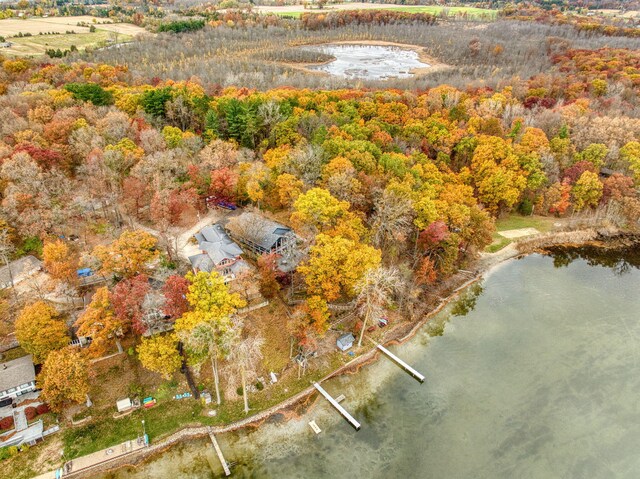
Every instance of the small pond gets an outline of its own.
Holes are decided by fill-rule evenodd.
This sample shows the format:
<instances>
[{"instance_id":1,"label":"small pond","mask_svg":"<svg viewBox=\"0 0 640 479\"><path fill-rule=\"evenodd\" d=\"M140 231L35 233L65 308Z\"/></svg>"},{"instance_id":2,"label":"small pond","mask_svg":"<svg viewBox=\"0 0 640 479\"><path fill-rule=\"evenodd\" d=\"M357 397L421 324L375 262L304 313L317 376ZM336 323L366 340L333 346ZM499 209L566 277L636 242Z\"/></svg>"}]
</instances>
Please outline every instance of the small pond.
<instances>
[{"instance_id":1,"label":"small pond","mask_svg":"<svg viewBox=\"0 0 640 479\"><path fill-rule=\"evenodd\" d=\"M317 51L335 57L335 60L319 65L310 66L309 69L321 71L337 76L352 79L379 80L385 80L393 78L407 78L413 75L412 71L421 68L427 68L431 66L421 61L416 51L393 46L342 44L328 44L308 47L304 47L306 50Z\"/></svg>"}]
</instances>

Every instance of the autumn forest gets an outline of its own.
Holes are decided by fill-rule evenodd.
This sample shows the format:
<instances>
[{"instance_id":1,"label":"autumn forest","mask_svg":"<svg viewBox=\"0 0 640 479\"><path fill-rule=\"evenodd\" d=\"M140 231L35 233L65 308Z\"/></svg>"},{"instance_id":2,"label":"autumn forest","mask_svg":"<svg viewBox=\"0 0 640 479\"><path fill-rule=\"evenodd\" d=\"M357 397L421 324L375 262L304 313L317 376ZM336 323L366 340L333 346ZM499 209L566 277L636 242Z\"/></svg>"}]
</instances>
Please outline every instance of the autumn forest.
<instances>
[{"instance_id":1,"label":"autumn forest","mask_svg":"<svg viewBox=\"0 0 640 479\"><path fill-rule=\"evenodd\" d=\"M3 343L32 356L42 399L63 427L85 416L87 395L93 403L91 429L62 431L70 458L125 440L131 429L111 424L117 398L154 396L160 414L171 416L166 428L151 432L160 438L194 417L204 424L225 424L277 403L347 361L335 351L336 335L353 331L356 348L371 348L363 336L383 316L400 325L421 319L431 301L456 282L460 270L474 270L479 255L494 245L496 221L513 216L549 218L568 228L603 226L634 231L640 216L640 51L635 29L590 27L561 15L513 9L491 21L438 17L427 14L305 14L299 19L243 13L218 14L191 28L166 27L124 46L74 54L58 59L0 57L0 266L31 256L42 262L41 272L2 290L0 328ZM305 65L328 60L303 46L317 43L374 41L417 46L439 66L431 72L391 81L354 81L307 71ZM248 234L240 220L247 213L291 229L294 240L288 251L255 253L239 241L248 269L232 278L191 267L188 251L199 250L193 236L207 225L221 222L234 240ZM169 409L172 394L187 391L196 396L207 390L219 412L213 419L198 402ZM281 377L279 384L268 384L271 371ZM380 328L370 334L380 338L386 333ZM14 425L0 423L0 434ZM6 459L19 465L20 455Z\"/></svg>"}]
</instances>

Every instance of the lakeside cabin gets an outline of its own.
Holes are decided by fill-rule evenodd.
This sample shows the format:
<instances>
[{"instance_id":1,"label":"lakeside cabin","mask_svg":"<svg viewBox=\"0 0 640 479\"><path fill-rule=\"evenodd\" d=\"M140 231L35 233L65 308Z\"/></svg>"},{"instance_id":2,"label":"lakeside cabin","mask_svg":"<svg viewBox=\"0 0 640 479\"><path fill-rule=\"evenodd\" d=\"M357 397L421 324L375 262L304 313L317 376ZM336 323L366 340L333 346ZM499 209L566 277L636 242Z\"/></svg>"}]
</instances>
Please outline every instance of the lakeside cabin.
<instances>
[{"instance_id":1,"label":"lakeside cabin","mask_svg":"<svg viewBox=\"0 0 640 479\"><path fill-rule=\"evenodd\" d=\"M291 228L252 212L245 212L239 216L231 218L226 225L226 229L230 236L244 247L257 256L274 253L278 255L277 266L280 271L286 273L295 270L302 257L302 252L297 246L300 239Z\"/></svg>"},{"instance_id":2,"label":"lakeside cabin","mask_svg":"<svg viewBox=\"0 0 640 479\"><path fill-rule=\"evenodd\" d=\"M242 272L250 269L249 265L242 259L243 250L230 238L221 224L218 223L213 225L207 226L194 236L198 243L201 254L188 257L194 272L202 271L209 272L215 270L224 278L225 282L229 282L233 280Z\"/></svg>"},{"instance_id":3,"label":"lakeside cabin","mask_svg":"<svg viewBox=\"0 0 640 479\"><path fill-rule=\"evenodd\" d=\"M239 216L231 219L227 225L227 229L232 238L238 241L255 254L259 255L273 253L283 254L285 250L295 245L296 241L296 237L291 228L271 220L252 212L245 212Z\"/></svg>"},{"instance_id":4,"label":"lakeside cabin","mask_svg":"<svg viewBox=\"0 0 640 479\"><path fill-rule=\"evenodd\" d=\"M0 367L0 400L4 399L15 398L22 395L36 390L36 380L35 367L32 360L32 356L28 355L14 360L3 363Z\"/></svg>"}]
</instances>

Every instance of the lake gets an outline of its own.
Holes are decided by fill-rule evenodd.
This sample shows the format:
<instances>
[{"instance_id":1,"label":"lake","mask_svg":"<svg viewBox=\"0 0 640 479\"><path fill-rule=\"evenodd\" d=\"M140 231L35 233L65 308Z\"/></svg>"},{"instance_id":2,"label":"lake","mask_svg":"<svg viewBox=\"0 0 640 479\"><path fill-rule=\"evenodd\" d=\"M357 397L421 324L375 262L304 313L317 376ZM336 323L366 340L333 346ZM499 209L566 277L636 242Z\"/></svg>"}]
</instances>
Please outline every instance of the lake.
<instances>
[{"instance_id":1,"label":"lake","mask_svg":"<svg viewBox=\"0 0 640 479\"><path fill-rule=\"evenodd\" d=\"M337 76L353 79L378 80L385 80L393 78L405 78L413 76L412 70L429 67L430 65L421 61L416 51L393 46L342 44L328 44L309 47L304 47L305 50L318 51L333 56L335 60L319 65L308 66L309 69L321 71Z\"/></svg>"},{"instance_id":2,"label":"lake","mask_svg":"<svg viewBox=\"0 0 640 479\"><path fill-rule=\"evenodd\" d=\"M257 429L218 436L228 461L235 462L233 477L272 478L537 478L638 478L640 467L640 279L638 255L618 256L583 250L560 250L555 257L536 255L503 263L428 323L410 342L389 348L426 375L425 384L420 384L384 357L355 374L322 383L331 394L347 396L342 405L363 424L358 433L320 397L299 419L273 421ZM136 470L121 470L104 478L216 478L222 471L205 440L182 444ZM307 422L314 419L323 431L315 436Z\"/></svg>"}]
</instances>

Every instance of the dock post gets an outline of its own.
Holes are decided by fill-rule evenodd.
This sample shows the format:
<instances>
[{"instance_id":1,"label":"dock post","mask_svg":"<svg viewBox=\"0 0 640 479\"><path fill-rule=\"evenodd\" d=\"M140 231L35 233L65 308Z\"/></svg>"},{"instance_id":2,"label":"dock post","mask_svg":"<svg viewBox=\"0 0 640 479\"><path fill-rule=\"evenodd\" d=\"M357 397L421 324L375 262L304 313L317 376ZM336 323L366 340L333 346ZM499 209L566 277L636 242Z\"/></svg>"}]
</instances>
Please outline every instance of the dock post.
<instances>
[{"instance_id":1,"label":"dock post","mask_svg":"<svg viewBox=\"0 0 640 479\"><path fill-rule=\"evenodd\" d=\"M417 380L421 383L424 383L425 376L420 373L406 363L398 357L382 346L378 344L375 346L381 351L404 369L410 374Z\"/></svg>"},{"instance_id":2,"label":"dock post","mask_svg":"<svg viewBox=\"0 0 640 479\"><path fill-rule=\"evenodd\" d=\"M314 382L313 385L331 404L334 408L338 410L356 430L356 431L360 430L361 424L354 418L330 395L321 387L318 383Z\"/></svg>"},{"instance_id":3,"label":"dock post","mask_svg":"<svg viewBox=\"0 0 640 479\"><path fill-rule=\"evenodd\" d=\"M215 450L222 465L225 475L226 476L230 476L231 472L217 441L211 427L208 427L207 429L211 440Z\"/></svg>"}]
</instances>

